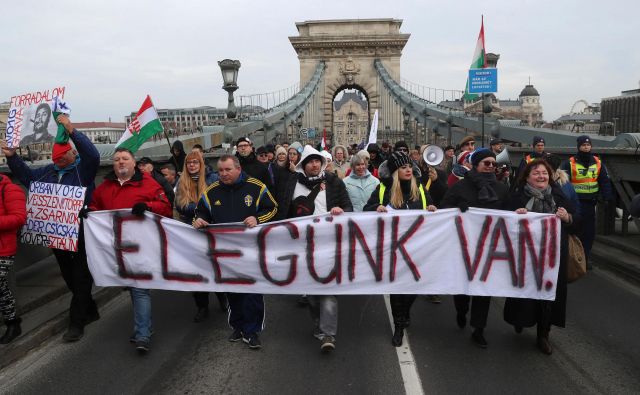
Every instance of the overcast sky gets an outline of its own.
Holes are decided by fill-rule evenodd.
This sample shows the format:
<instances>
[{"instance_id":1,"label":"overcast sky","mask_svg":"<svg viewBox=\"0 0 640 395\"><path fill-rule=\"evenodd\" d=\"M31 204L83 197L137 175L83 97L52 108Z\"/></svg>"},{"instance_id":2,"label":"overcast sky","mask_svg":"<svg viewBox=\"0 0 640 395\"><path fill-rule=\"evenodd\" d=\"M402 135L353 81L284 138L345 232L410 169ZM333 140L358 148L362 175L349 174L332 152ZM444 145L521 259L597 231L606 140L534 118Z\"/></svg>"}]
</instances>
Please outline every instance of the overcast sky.
<instances>
[{"instance_id":1,"label":"overcast sky","mask_svg":"<svg viewBox=\"0 0 640 395\"><path fill-rule=\"evenodd\" d=\"M500 54L498 97L516 99L529 78L540 93L546 121L569 111L575 101L599 102L602 97L618 95L621 90L636 89L640 78L640 4L637 0L581 1L495 1L487 0L472 2L378 0L266 1L138 1L134 0L86 1L59 0L50 2L22 0L3 3L0 25L1 70L0 101L7 101L14 95L61 85L67 86L66 98L72 107L72 119L79 121L122 121L125 115L138 109L146 94L150 94L158 108L206 106L226 107L226 94L221 88L222 80L217 61L228 58L241 60L237 94L244 95L274 91L293 85L299 79L299 63L287 37L297 35L295 22L308 20L364 18L397 18L403 20L401 32L412 34L401 58L401 77L422 85L446 89L463 89L483 14L487 51Z\"/></svg>"}]
</instances>

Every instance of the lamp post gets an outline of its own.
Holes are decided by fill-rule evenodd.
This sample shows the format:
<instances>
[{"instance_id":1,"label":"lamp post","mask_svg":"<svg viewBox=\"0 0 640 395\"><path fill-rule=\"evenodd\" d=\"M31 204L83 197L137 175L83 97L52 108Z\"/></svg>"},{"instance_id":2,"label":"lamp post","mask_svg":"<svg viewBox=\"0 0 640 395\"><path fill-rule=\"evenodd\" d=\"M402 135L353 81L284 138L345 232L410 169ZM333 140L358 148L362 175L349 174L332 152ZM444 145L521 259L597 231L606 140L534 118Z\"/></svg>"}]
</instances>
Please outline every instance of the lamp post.
<instances>
[{"instance_id":1,"label":"lamp post","mask_svg":"<svg viewBox=\"0 0 640 395\"><path fill-rule=\"evenodd\" d=\"M241 65L239 60L224 59L224 60L218 62L220 68L222 73L223 81L223 88L228 94L228 105L226 114L228 119L232 119L236 117L237 111L234 102L233 92L238 89L237 82L238 71Z\"/></svg>"}]
</instances>

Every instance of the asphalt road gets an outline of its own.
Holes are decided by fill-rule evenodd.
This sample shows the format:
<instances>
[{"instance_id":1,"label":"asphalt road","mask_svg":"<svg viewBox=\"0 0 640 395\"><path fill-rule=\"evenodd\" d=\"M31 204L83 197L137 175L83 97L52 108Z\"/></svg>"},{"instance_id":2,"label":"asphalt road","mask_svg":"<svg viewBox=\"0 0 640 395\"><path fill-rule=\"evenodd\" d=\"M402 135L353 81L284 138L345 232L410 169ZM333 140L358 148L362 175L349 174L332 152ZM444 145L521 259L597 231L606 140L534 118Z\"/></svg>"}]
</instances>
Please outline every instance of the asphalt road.
<instances>
[{"instance_id":1,"label":"asphalt road","mask_svg":"<svg viewBox=\"0 0 640 395\"><path fill-rule=\"evenodd\" d=\"M208 321L198 324L191 322L195 309L190 294L173 292L155 292L153 302L155 335L150 353L140 357L128 340L131 328L131 306L126 292L102 310L102 319L88 327L84 338L76 344L64 344L58 336L19 362L0 372L0 392L14 394L127 394L131 393L176 394L218 393L223 394L400 394L417 383L427 394L494 394L499 392L525 394L625 394L640 393L640 288L595 269L585 278L570 286L567 329L552 329L553 356L542 355L535 347L535 329L527 329L519 336L502 319L503 299L493 299L486 336L490 346L485 350L477 348L470 340L470 329L457 329L451 297L446 296L439 306L419 297L412 310L413 323L408 335L419 382L407 375L403 380L396 350L390 343L391 328L383 296L358 296L340 297L339 331L336 350L329 354L320 354L318 341L312 337L312 324L307 309L297 307L296 298L288 296L267 296L267 323L262 338L264 348L258 351L250 350L242 343L229 343L226 315L214 308ZM216 297L211 297L212 307L217 307ZM405 363L405 370L414 368Z\"/></svg>"}]
</instances>

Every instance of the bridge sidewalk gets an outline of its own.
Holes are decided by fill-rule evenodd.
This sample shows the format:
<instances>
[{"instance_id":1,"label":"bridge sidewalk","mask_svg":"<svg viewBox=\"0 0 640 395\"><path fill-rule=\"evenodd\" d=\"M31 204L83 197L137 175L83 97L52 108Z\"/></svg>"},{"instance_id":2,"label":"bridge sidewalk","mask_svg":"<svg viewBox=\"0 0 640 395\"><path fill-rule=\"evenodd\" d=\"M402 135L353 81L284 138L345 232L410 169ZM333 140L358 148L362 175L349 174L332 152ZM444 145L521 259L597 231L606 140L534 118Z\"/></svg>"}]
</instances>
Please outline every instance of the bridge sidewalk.
<instances>
[{"instance_id":1,"label":"bridge sidewalk","mask_svg":"<svg viewBox=\"0 0 640 395\"><path fill-rule=\"evenodd\" d=\"M17 304L17 310L22 319L22 335L8 345L0 345L0 369L19 359L49 339L65 330L68 325L68 309L71 298L56 261L53 255L50 255L16 272L16 285L13 289ZM102 288L94 286L93 292L94 298L100 307L117 295L122 290L118 288ZM3 326L0 330L5 331Z\"/></svg>"},{"instance_id":2,"label":"bridge sidewalk","mask_svg":"<svg viewBox=\"0 0 640 395\"><path fill-rule=\"evenodd\" d=\"M621 219L616 219L615 224L615 233L611 235L597 235L592 251L592 260L594 265L607 270L630 281L640 284L640 232L632 221L629 223L627 235L622 236L622 223Z\"/></svg>"}]
</instances>

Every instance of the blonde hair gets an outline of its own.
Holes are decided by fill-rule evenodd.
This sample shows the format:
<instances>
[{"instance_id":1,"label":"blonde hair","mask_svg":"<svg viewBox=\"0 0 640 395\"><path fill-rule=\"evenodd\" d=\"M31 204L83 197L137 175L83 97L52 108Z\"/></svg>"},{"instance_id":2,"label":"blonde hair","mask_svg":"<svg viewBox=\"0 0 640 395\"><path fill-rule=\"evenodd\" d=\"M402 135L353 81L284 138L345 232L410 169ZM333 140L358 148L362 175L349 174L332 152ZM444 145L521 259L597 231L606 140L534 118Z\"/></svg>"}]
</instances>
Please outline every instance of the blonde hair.
<instances>
[{"instance_id":1,"label":"blonde hair","mask_svg":"<svg viewBox=\"0 0 640 395\"><path fill-rule=\"evenodd\" d=\"M201 195L207 187L206 182L205 166L203 158L200 152L194 151L186 155L181 178L178 183L178 186L176 194L176 206L183 207L191 203L197 203ZM200 168L198 173L199 177L197 183L192 178L187 169L187 162L194 159L198 160L200 164Z\"/></svg>"},{"instance_id":2,"label":"blonde hair","mask_svg":"<svg viewBox=\"0 0 640 395\"><path fill-rule=\"evenodd\" d=\"M405 203L402 191L398 174L398 170L396 170L391 177L393 181L390 190L390 202L393 207L399 208ZM419 188L415 177L411 176L411 185L410 200L415 201L419 199Z\"/></svg>"}]
</instances>

